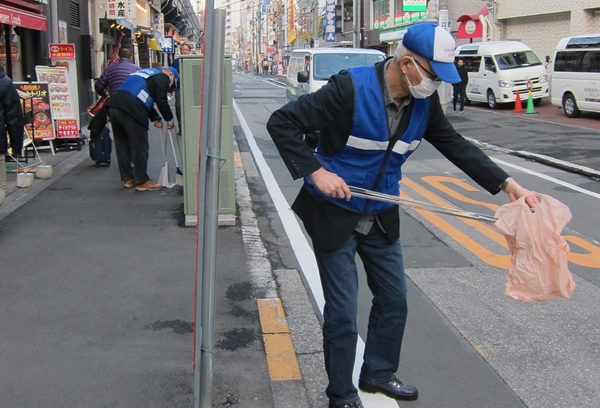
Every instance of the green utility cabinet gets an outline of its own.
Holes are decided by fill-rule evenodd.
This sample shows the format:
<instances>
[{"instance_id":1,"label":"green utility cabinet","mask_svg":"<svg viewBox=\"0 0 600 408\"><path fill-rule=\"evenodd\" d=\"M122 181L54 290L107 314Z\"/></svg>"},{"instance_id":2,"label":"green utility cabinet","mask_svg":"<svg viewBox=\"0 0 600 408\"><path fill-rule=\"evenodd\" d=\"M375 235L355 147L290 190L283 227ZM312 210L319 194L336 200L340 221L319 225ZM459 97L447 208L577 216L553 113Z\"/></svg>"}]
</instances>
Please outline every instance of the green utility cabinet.
<instances>
[{"instance_id":1,"label":"green utility cabinet","mask_svg":"<svg viewBox=\"0 0 600 408\"><path fill-rule=\"evenodd\" d=\"M181 55L180 60L181 104L183 150L182 154L184 179L184 209L186 226L195 226L197 222L197 188L200 133L201 129L200 119L202 106L202 97L201 93L202 81L202 66L203 58L199 55ZM218 225L235 225L235 184L234 163L233 102L231 56L226 56L223 66L224 72L224 82L222 104L221 156L226 160L221 165L219 180L218 219Z\"/></svg>"}]
</instances>

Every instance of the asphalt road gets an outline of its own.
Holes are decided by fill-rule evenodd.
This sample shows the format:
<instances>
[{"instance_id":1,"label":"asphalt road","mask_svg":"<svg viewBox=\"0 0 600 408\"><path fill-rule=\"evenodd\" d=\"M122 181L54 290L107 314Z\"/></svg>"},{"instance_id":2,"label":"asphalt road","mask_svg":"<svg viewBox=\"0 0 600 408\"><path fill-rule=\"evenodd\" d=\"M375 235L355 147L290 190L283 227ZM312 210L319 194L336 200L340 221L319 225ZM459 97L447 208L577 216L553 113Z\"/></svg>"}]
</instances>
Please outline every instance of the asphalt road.
<instances>
[{"instance_id":1,"label":"asphalt road","mask_svg":"<svg viewBox=\"0 0 600 408\"><path fill-rule=\"evenodd\" d=\"M401 234L409 285L409 318L398 376L420 388L420 398L412 407L595 407L600 399L600 366L597 343L600 293L600 234L597 229L596 213L600 196L599 183L588 177L527 160L497 148L485 151L525 186L558 199L570 207L573 217L564 233L571 247L570 267L578 287L572 299L557 299L541 304L523 304L503 296L509 257L503 238L488 226L444 216L440 217L407 209L401 210ZM240 151L252 152L261 172L270 171L276 182L254 185L255 194L265 200L277 191L285 197L285 203L266 209L261 215L273 242L306 241L306 237L286 235L288 217L280 215L292 201L301 184L292 181L264 127L270 114L285 102L285 90L270 79L234 74L234 99L248 130L236 128ZM461 115L449 113L449 120L466 136L510 150L526 150L595 168L598 131L523 117L507 112L490 111L473 107ZM425 142L403 168L403 191L416 199L444 200L449 205L493 215L495 209L508 201L503 194L493 197L485 193ZM284 268L301 268L316 305L320 303L315 273L301 261L311 254L283 252L272 244L270 254L278 254L274 264ZM360 299L359 330L364 339L370 296L364 284ZM365 407L396 406L394 401L372 402L365 396Z\"/></svg>"}]
</instances>

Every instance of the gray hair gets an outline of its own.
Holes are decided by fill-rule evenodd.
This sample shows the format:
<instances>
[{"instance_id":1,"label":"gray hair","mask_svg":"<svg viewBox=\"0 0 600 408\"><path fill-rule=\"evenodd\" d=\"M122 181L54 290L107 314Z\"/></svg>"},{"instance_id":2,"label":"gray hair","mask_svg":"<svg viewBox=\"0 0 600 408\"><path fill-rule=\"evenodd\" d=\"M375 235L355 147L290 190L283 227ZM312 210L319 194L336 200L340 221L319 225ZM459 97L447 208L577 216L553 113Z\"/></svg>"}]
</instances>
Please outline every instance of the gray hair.
<instances>
[{"instance_id":1,"label":"gray hair","mask_svg":"<svg viewBox=\"0 0 600 408\"><path fill-rule=\"evenodd\" d=\"M404 56L412 56L413 52L408 49L403 45L399 44L394 53L394 61L397 62Z\"/></svg>"}]
</instances>

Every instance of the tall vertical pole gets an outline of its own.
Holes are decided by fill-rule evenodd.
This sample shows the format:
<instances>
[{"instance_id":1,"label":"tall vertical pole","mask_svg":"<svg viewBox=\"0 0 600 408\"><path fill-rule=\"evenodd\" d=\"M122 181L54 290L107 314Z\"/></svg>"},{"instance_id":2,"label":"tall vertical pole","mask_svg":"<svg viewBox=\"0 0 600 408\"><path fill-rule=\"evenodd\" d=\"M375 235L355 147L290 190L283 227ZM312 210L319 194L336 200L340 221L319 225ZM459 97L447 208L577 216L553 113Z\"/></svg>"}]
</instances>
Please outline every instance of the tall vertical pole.
<instances>
[{"instance_id":1,"label":"tall vertical pole","mask_svg":"<svg viewBox=\"0 0 600 408\"><path fill-rule=\"evenodd\" d=\"M365 46L364 39L365 35L364 26L364 4L365 0L358 0L360 3L360 20L359 22L360 26L360 30L359 32L360 36L360 40L359 44L360 48L364 48Z\"/></svg>"},{"instance_id":2,"label":"tall vertical pole","mask_svg":"<svg viewBox=\"0 0 600 408\"><path fill-rule=\"evenodd\" d=\"M198 275L196 293L201 295L201 302L197 302L196 316L200 316L200 327L195 329L196 353L195 361L194 408L212 408L212 357L214 346L214 326L216 266L216 237L218 218L218 205L222 104L222 92L224 73L223 61L225 29L225 10L214 10L214 3L210 0L206 6L205 44L202 81L203 92L202 111L202 140L206 142L201 144L200 159L200 166L205 163L205 188L198 188L198 204L204 199L204 212L200 213L201 205L198 206L198 225L203 225L202 229L198 228L196 233L203 236L202 245L197 247L198 263ZM200 224L201 216L204 222ZM202 150L203 144L207 148Z\"/></svg>"},{"instance_id":3,"label":"tall vertical pole","mask_svg":"<svg viewBox=\"0 0 600 408\"><path fill-rule=\"evenodd\" d=\"M357 48L358 43L357 38L357 31L358 26L359 14L357 10L357 2L361 0L353 0L353 28L352 32L353 38L353 48ZM342 2L342 9L343 7L343 0L337 0ZM342 14L341 18L343 19L343 8L342 10Z\"/></svg>"}]
</instances>

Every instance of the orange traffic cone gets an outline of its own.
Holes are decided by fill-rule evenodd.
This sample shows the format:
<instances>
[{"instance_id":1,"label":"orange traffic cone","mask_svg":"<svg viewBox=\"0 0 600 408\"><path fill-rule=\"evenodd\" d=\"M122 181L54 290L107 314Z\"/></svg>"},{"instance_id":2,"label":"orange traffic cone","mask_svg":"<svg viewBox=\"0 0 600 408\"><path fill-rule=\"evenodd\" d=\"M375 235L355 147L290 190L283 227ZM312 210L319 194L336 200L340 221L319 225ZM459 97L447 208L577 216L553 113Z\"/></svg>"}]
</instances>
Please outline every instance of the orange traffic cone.
<instances>
[{"instance_id":1,"label":"orange traffic cone","mask_svg":"<svg viewBox=\"0 0 600 408\"><path fill-rule=\"evenodd\" d=\"M517 113L521 113L523 110L522 104L520 96L519 90L516 91L516 96L514 112Z\"/></svg>"}]
</instances>

